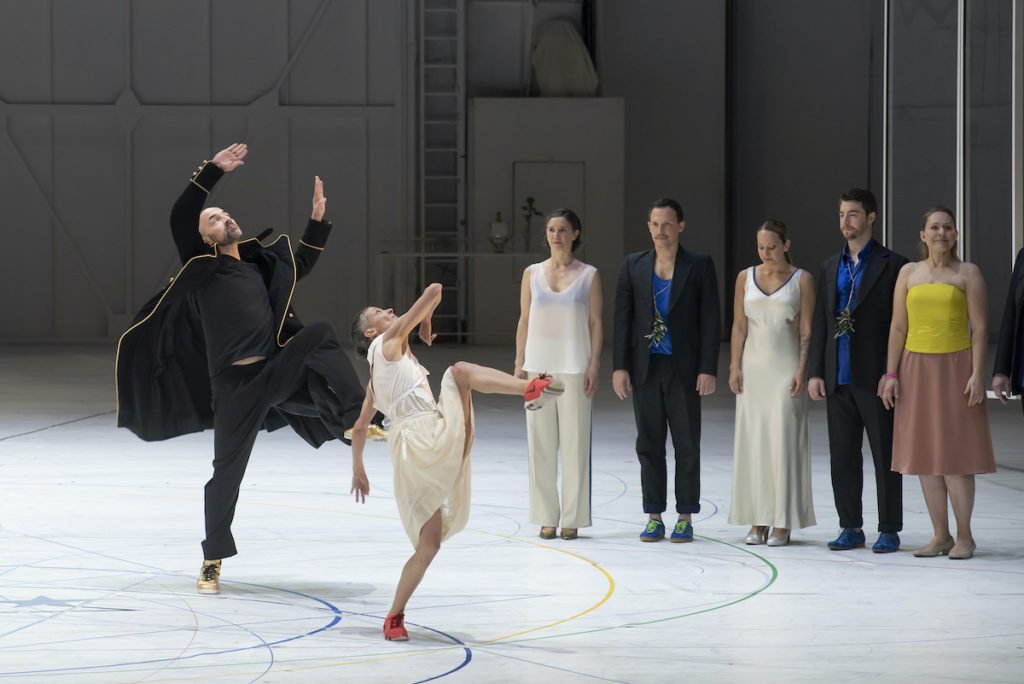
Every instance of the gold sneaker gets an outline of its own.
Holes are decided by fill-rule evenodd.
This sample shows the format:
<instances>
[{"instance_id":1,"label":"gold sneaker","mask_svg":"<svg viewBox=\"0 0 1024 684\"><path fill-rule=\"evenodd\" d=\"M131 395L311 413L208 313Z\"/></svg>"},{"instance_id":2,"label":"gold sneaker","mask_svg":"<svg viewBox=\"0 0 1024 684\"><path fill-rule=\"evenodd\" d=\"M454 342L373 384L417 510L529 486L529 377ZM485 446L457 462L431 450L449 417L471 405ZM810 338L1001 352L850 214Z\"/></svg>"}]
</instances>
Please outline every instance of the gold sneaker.
<instances>
[{"instance_id":1,"label":"gold sneaker","mask_svg":"<svg viewBox=\"0 0 1024 684\"><path fill-rule=\"evenodd\" d=\"M221 566L221 560L204 560L197 583L197 591L201 594L218 594L220 591L219 579Z\"/></svg>"},{"instance_id":2,"label":"gold sneaker","mask_svg":"<svg viewBox=\"0 0 1024 684\"><path fill-rule=\"evenodd\" d=\"M371 423L367 429L366 439L369 441L381 441L386 440L388 433L379 424ZM352 429L350 428L344 432L345 438L351 440L352 434Z\"/></svg>"}]
</instances>

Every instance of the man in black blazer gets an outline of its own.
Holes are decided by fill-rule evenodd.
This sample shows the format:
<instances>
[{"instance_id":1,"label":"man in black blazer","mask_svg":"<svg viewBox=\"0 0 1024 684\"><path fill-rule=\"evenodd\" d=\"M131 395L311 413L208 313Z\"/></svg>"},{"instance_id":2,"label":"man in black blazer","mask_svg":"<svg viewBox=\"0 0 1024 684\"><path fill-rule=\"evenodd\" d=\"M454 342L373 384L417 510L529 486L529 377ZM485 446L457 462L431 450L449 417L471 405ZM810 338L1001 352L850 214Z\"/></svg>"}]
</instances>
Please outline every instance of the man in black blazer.
<instances>
[{"instance_id":1,"label":"man in black blazer","mask_svg":"<svg viewBox=\"0 0 1024 684\"><path fill-rule=\"evenodd\" d=\"M997 340L997 345L993 373L992 389L998 399L1005 404L1009 395L1020 395L1024 378L1021 367L1022 357L1022 345L1021 324L1024 307L1024 248L1017 253L1004 307L1004 311Z\"/></svg>"},{"instance_id":2,"label":"man in black blazer","mask_svg":"<svg viewBox=\"0 0 1024 684\"><path fill-rule=\"evenodd\" d=\"M863 469L862 438L866 429L874 462L880 535L872 548L877 554L898 551L900 542L898 533L902 528L902 475L891 471L893 417L876 394L886 369L887 347L896 279L907 259L891 251L873 239L872 229L877 213L877 202L870 191L854 187L841 196L839 208L840 229L847 243L842 251L824 262L820 274L809 357L808 390L812 400L827 399L827 419L831 458L831 473L834 497L842 531L828 546L833 550L845 550L865 546L862 510Z\"/></svg>"},{"instance_id":3,"label":"man in black blazer","mask_svg":"<svg viewBox=\"0 0 1024 684\"><path fill-rule=\"evenodd\" d=\"M618 279L614 319L613 388L619 399L626 399L631 385L637 430L636 451L640 462L644 512L650 516L640 537L644 541L658 541L666 536L661 514L667 509L666 439L670 430L675 451L675 492L677 520L670 538L674 542L693 541L692 514L700 511L700 398L715 391L720 335L720 308L715 269L710 257L683 249L677 240L685 228L684 213L679 203L668 198L655 201L649 211L648 227L655 248L626 256Z\"/></svg>"}]
</instances>

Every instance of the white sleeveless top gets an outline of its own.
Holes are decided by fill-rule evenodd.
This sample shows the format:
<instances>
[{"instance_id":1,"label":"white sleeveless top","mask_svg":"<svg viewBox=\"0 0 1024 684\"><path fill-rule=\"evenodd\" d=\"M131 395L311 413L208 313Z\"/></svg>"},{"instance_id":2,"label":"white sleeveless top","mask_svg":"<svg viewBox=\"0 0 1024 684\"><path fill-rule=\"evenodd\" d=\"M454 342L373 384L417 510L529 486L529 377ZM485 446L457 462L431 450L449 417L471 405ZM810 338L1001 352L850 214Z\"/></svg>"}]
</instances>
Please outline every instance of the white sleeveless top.
<instances>
[{"instance_id":1,"label":"white sleeveless top","mask_svg":"<svg viewBox=\"0 0 1024 684\"><path fill-rule=\"evenodd\" d=\"M391 420L392 425L397 425L409 418L435 412L437 406L427 379L429 372L415 360L408 350L398 361L388 361L383 354L383 335L379 335L372 341L368 350L368 357L370 361L370 375L375 407Z\"/></svg>"},{"instance_id":2,"label":"white sleeveless top","mask_svg":"<svg viewBox=\"0 0 1024 684\"><path fill-rule=\"evenodd\" d=\"M584 263L582 271L571 284L561 292L553 292L545 276L543 265L538 263L527 268L531 286L531 298L523 370L533 372L580 374L584 373L590 361L591 347L589 324L589 305L591 288L596 268Z\"/></svg>"}]
</instances>

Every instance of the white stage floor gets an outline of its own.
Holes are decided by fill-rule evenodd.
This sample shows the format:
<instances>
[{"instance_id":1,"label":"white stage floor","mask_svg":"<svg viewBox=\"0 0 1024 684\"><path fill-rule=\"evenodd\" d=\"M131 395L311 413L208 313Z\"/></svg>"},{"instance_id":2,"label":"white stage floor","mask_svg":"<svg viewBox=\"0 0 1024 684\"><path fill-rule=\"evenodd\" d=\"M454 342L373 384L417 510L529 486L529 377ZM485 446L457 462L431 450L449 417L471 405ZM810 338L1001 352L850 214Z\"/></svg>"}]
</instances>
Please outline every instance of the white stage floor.
<instances>
[{"instance_id":1,"label":"white stage floor","mask_svg":"<svg viewBox=\"0 0 1024 684\"><path fill-rule=\"evenodd\" d=\"M789 547L744 546L746 529L728 525L734 402L724 382L704 406L702 511L695 519L695 544L639 543L643 521L631 406L613 397L606 362L594 421L593 525L576 541L540 540L528 519L526 443L522 406L509 397L477 396L478 436L473 456L473 507L468 528L445 545L407 609L410 642L384 642L380 629L401 568L411 551L391 497L387 445L371 444L366 457L372 495L364 506L351 499L349 449L335 442L314 451L287 429L259 437L241 493L234 529L240 554L224 562L222 594L198 596L193 585L201 562L202 488L211 471L212 432L149 445L114 427L112 348L0 347L0 680L21 682L569 682L1024 682L1024 422L1019 405L989 402L1000 472L978 478L974 527L979 550L974 560L916 559L909 553L932 535L917 478L906 477L903 552L878 556L867 549L831 553L824 544L838 532L829 478L823 406L815 404L812 419L813 477L817 527L795 532ZM439 347L419 353L436 381L454 357L511 367L512 349ZM866 529L878 523L869 455L864 496ZM936 416L946 429L955 430L955 416Z\"/></svg>"}]
</instances>

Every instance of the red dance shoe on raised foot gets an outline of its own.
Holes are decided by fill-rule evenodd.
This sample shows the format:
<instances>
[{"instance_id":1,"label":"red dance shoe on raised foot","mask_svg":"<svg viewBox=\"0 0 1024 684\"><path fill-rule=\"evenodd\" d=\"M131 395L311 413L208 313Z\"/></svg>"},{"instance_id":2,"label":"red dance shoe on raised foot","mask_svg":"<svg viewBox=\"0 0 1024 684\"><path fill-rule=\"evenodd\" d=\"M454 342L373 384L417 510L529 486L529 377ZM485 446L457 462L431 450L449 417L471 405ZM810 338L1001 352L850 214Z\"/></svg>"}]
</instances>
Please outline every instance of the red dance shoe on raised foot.
<instances>
[{"instance_id":1,"label":"red dance shoe on raised foot","mask_svg":"<svg viewBox=\"0 0 1024 684\"><path fill-rule=\"evenodd\" d=\"M383 630L384 636L386 640L404 641L409 639L408 633L404 626L404 612L398 614L389 616L385 618Z\"/></svg>"},{"instance_id":2,"label":"red dance shoe on raised foot","mask_svg":"<svg viewBox=\"0 0 1024 684\"><path fill-rule=\"evenodd\" d=\"M564 385L549 375L544 374L530 380L524 393L524 406L526 410L535 410L540 409L550 398L556 398L564 392Z\"/></svg>"}]
</instances>

